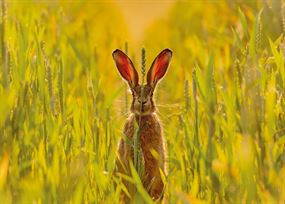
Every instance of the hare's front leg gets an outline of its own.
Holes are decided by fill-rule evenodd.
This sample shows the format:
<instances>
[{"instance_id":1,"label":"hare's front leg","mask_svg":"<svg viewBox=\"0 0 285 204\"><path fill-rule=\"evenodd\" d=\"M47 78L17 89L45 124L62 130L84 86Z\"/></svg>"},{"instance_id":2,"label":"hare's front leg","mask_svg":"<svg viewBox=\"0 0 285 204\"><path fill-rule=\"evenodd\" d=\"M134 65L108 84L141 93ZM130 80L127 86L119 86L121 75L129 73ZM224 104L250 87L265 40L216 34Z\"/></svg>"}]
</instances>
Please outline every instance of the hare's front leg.
<instances>
[{"instance_id":1,"label":"hare's front leg","mask_svg":"<svg viewBox=\"0 0 285 204\"><path fill-rule=\"evenodd\" d=\"M133 158L133 150L131 146L122 138L119 143L118 150L118 154L116 160L116 164L117 170L115 170L119 173L126 175L130 175L129 159L130 160L134 159Z\"/></svg>"},{"instance_id":2,"label":"hare's front leg","mask_svg":"<svg viewBox=\"0 0 285 204\"><path fill-rule=\"evenodd\" d=\"M123 138L120 140L118 152L118 157L116 161L117 168L117 172L121 173L123 175L131 176L130 166L129 164L130 160L133 160L133 149ZM130 195L132 195L133 188L131 183L130 183L125 179L123 177L122 181L124 185L127 189ZM129 203L130 201L125 193L122 193L122 199L123 203Z\"/></svg>"},{"instance_id":3,"label":"hare's front leg","mask_svg":"<svg viewBox=\"0 0 285 204\"><path fill-rule=\"evenodd\" d=\"M116 164L117 164L117 171L122 174L124 175L131 176L130 165L130 161L133 161L134 155L134 153L133 148L131 143L133 135L133 121L131 117L126 123L125 125L124 132L125 137L120 140L118 151L118 156ZM131 196L134 194L134 189L133 184L132 184L125 179L123 177L122 181ZM125 193L122 193L122 199L124 203L129 203L130 201Z\"/></svg>"},{"instance_id":4,"label":"hare's front leg","mask_svg":"<svg viewBox=\"0 0 285 204\"><path fill-rule=\"evenodd\" d=\"M163 194L164 186L161 176L160 172L160 168L164 173L165 169L165 166L164 161L165 163L164 149L162 141L162 137L161 140L151 143L143 148L143 152L145 163L145 170L144 174L143 183L145 188L149 193L151 197L155 200L162 198Z\"/></svg>"}]
</instances>

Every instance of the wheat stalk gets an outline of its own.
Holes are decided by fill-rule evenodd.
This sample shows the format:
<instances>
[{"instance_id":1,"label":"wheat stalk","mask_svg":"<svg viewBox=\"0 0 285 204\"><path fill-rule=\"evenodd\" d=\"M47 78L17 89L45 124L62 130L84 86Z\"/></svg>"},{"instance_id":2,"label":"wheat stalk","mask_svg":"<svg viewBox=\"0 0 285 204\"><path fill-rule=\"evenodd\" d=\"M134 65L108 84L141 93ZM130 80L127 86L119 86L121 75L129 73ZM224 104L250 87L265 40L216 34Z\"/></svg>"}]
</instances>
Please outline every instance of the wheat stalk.
<instances>
[{"instance_id":1,"label":"wheat stalk","mask_svg":"<svg viewBox=\"0 0 285 204\"><path fill-rule=\"evenodd\" d=\"M283 0L281 4L281 9L282 23L283 39L281 43L280 44L281 52L282 50L283 57L285 60L285 35L284 37L285 33L285 3Z\"/></svg>"},{"instance_id":2,"label":"wheat stalk","mask_svg":"<svg viewBox=\"0 0 285 204\"><path fill-rule=\"evenodd\" d=\"M189 88L189 82L190 81L186 80L184 82L184 94L185 108L186 112L188 112L190 104Z\"/></svg>"},{"instance_id":3,"label":"wheat stalk","mask_svg":"<svg viewBox=\"0 0 285 204\"><path fill-rule=\"evenodd\" d=\"M144 82L144 78L146 73L146 63L145 50L146 49L142 48L141 53L141 67L142 81L142 86Z\"/></svg>"},{"instance_id":4,"label":"wheat stalk","mask_svg":"<svg viewBox=\"0 0 285 204\"><path fill-rule=\"evenodd\" d=\"M61 112L63 115L64 111L63 96L63 66L62 59L60 56L58 59L59 70L58 71L58 89L59 97Z\"/></svg>"},{"instance_id":5,"label":"wheat stalk","mask_svg":"<svg viewBox=\"0 0 285 204\"><path fill-rule=\"evenodd\" d=\"M43 55L46 74L46 80L48 84L48 88L50 99L51 107L53 115L54 113L54 104L53 89L53 85L52 72L49 60L46 54L45 42L43 41L42 40L41 45L42 53Z\"/></svg>"},{"instance_id":6,"label":"wheat stalk","mask_svg":"<svg viewBox=\"0 0 285 204\"><path fill-rule=\"evenodd\" d=\"M256 52L258 53L261 48L261 44L262 40L261 42L262 34L262 27L261 18L262 17L258 16L256 28L256 40L255 38L256 42Z\"/></svg>"},{"instance_id":7,"label":"wheat stalk","mask_svg":"<svg viewBox=\"0 0 285 204\"><path fill-rule=\"evenodd\" d=\"M282 23L283 33L285 36L285 4L284 0L282 2L281 9Z\"/></svg>"},{"instance_id":8,"label":"wheat stalk","mask_svg":"<svg viewBox=\"0 0 285 204\"><path fill-rule=\"evenodd\" d=\"M140 114L138 126L134 139L134 164L136 169L140 176L141 174L142 176L142 165L141 167L142 162L142 158L140 144L139 139L140 141L141 126L141 118L142 116ZM142 48L141 53L141 69L142 81L141 92L141 96L143 96L144 86L143 88L145 74L146 72L145 64L146 64L145 54L145 50L146 49ZM142 110L142 104L139 105L141 105L140 110Z\"/></svg>"},{"instance_id":9,"label":"wheat stalk","mask_svg":"<svg viewBox=\"0 0 285 204\"><path fill-rule=\"evenodd\" d=\"M194 142L197 148L199 147L199 140L198 123L198 108L197 91L197 82L196 71L194 68L192 75L192 81L193 91L194 107L194 116L195 120L194 133L195 134L194 137Z\"/></svg>"},{"instance_id":10,"label":"wheat stalk","mask_svg":"<svg viewBox=\"0 0 285 204\"><path fill-rule=\"evenodd\" d=\"M1 9L2 13L1 14L1 36L2 54L2 64L3 74L4 86L7 88L9 85L8 66L8 58L7 45L5 41L5 27L6 9L6 5L4 0L2 0Z\"/></svg>"},{"instance_id":11,"label":"wheat stalk","mask_svg":"<svg viewBox=\"0 0 285 204\"><path fill-rule=\"evenodd\" d=\"M5 30L5 22L4 24L5 20L5 4L4 0L2 0L1 3L1 46L2 56L1 56L3 61L1 62L4 62L5 54L5 50L4 46L5 40L4 36Z\"/></svg>"},{"instance_id":12,"label":"wheat stalk","mask_svg":"<svg viewBox=\"0 0 285 204\"><path fill-rule=\"evenodd\" d=\"M13 78L13 68L14 62L12 58L11 53L12 52L8 51L8 68L9 70L8 71L10 83L12 82Z\"/></svg>"}]
</instances>

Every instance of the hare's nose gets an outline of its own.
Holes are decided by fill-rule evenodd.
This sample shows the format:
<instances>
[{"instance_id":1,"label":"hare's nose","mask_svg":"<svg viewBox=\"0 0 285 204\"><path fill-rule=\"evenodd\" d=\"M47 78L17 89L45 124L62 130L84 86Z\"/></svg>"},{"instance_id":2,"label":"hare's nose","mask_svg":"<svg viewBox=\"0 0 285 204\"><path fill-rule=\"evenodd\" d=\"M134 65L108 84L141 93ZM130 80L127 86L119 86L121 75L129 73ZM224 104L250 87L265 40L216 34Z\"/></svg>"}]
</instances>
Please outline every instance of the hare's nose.
<instances>
[{"instance_id":1,"label":"hare's nose","mask_svg":"<svg viewBox=\"0 0 285 204\"><path fill-rule=\"evenodd\" d=\"M147 103L147 101L145 100L138 99L140 100L137 101L143 105Z\"/></svg>"}]
</instances>

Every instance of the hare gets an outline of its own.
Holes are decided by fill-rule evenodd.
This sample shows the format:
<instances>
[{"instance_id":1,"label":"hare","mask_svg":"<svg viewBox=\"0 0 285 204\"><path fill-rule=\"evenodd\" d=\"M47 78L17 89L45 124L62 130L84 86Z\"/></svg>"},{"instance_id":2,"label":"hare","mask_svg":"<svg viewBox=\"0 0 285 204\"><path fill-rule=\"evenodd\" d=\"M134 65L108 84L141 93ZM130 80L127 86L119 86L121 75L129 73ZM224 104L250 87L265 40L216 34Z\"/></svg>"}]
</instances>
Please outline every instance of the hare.
<instances>
[{"instance_id":1,"label":"hare","mask_svg":"<svg viewBox=\"0 0 285 204\"><path fill-rule=\"evenodd\" d=\"M160 168L164 174L166 170L165 163L166 151L160 123L155 113L155 107L153 99L153 92L159 80L163 78L168 68L172 55L172 51L168 49L163 50L155 59L150 68L147 74L147 84L139 84L139 79L138 74L132 62L126 54L117 48L112 54L117 68L122 78L128 82L133 97L131 107L131 113L124 126L124 133L125 137L120 140L118 148L118 153L116 163L117 168L115 171L122 174L131 175L130 168L130 161L134 163L134 151L132 143L137 126L140 129L139 134L139 142L142 153L143 165L143 175L141 179L144 187L153 200L161 200L163 196L164 186L161 176ZM125 193L123 196L123 200L127 202L131 200L134 193L131 188L131 184L124 180L124 184L129 192L129 199Z\"/></svg>"}]
</instances>

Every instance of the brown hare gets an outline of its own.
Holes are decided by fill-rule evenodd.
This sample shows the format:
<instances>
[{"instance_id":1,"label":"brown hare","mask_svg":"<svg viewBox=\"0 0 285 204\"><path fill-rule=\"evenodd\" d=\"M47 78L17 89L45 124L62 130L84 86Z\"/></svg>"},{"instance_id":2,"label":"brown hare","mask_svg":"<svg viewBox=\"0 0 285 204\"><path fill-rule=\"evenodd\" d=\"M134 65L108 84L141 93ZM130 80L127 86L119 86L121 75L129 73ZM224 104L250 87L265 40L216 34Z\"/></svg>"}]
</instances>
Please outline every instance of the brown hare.
<instances>
[{"instance_id":1,"label":"brown hare","mask_svg":"<svg viewBox=\"0 0 285 204\"><path fill-rule=\"evenodd\" d=\"M169 65L172 55L172 51L168 49L163 50L156 58L152 64L150 69L147 74L147 84L139 84L139 79L138 74L132 62L126 54L118 49L113 52L113 58L120 75L129 83L133 98L131 106L131 113L124 126L124 132L125 138L120 139L118 150L118 157L116 161L116 172L127 175L130 175L130 161L134 163L134 151L132 143L136 128L136 127L140 129L139 134L139 142L142 153L143 167L143 175L141 179L144 187L153 200L161 200L163 195L164 185L161 177L160 168L164 174L166 170L165 163L165 146L160 123L155 113L155 106L153 100L153 93L157 83L165 74ZM124 202L131 202L133 194L131 188L131 184L124 180L124 184L128 190L131 198L128 198L124 193L123 198Z\"/></svg>"}]
</instances>

